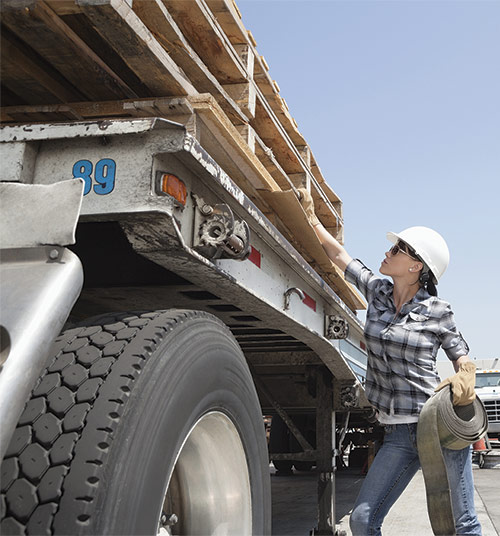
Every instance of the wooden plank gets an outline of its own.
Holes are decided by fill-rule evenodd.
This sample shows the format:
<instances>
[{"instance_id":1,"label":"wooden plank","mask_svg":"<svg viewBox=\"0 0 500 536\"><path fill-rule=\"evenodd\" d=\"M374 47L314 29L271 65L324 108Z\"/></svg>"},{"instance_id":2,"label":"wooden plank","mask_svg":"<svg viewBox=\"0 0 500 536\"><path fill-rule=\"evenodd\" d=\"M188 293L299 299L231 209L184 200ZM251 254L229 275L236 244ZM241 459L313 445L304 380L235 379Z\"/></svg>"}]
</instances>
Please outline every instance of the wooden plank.
<instances>
[{"instance_id":1,"label":"wooden plank","mask_svg":"<svg viewBox=\"0 0 500 536\"><path fill-rule=\"evenodd\" d=\"M238 55L240 59L247 74L249 80L253 79L254 68L255 60L255 55L252 49L249 44L245 43L246 44L234 44L233 46L235 51Z\"/></svg>"},{"instance_id":2,"label":"wooden plank","mask_svg":"<svg viewBox=\"0 0 500 536\"><path fill-rule=\"evenodd\" d=\"M312 265L332 286L342 299L354 310L365 308L363 301L352 285L345 280L343 273L327 256L306 216L296 195L292 190L277 192L261 192L262 196L273 209L290 230L291 234L300 244L299 251L305 251L314 261Z\"/></svg>"},{"instance_id":3,"label":"wooden plank","mask_svg":"<svg viewBox=\"0 0 500 536\"><path fill-rule=\"evenodd\" d=\"M71 28L62 21L46 3L40 0L35 2L28 0L3 0L2 5L2 22L20 39L26 43L58 71L87 98L98 100L107 100L121 98L135 97L136 95L87 45Z\"/></svg>"},{"instance_id":4,"label":"wooden plank","mask_svg":"<svg viewBox=\"0 0 500 536\"><path fill-rule=\"evenodd\" d=\"M170 56L183 71L198 91L202 93L211 93L217 100L225 112L235 124L246 124L245 110L241 111L238 105L204 64L185 38L175 21L160 0L142 0L133 4L134 11L148 28ZM251 107L248 103L246 110L251 111ZM248 101L250 103L251 96L249 94Z\"/></svg>"},{"instance_id":5,"label":"wooden plank","mask_svg":"<svg viewBox=\"0 0 500 536\"><path fill-rule=\"evenodd\" d=\"M306 164L298 147L302 146L295 146L282 125L277 119L274 113L270 108L266 99L258 93L256 112L255 118L250 122L265 144L270 147L277 162L289 177L298 177L306 172L307 176L302 185L308 187L310 182L315 183L317 194L313 195L323 223L328 230L339 240L343 241L343 223L338 210L334 206L323 192L321 187ZM323 184L324 180L320 174ZM338 197L335 202L339 202Z\"/></svg>"},{"instance_id":6,"label":"wooden plank","mask_svg":"<svg viewBox=\"0 0 500 536\"><path fill-rule=\"evenodd\" d=\"M298 152L282 126L270 108L266 100L262 95L258 93L257 98L255 117L249 122L267 146L271 148L276 159L287 174L299 173L305 170L299 158Z\"/></svg>"},{"instance_id":7,"label":"wooden plank","mask_svg":"<svg viewBox=\"0 0 500 536\"><path fill-rule=\"evenodd\" d=\"M81 14L82 12L80 5L79 0L45 0L46 3L60 16L72 15ZM135 0L125 0L131 8ZM100 2L100 0L91 0L96 4Z\"/></svg>"},{"instance_id":8,"label":"wooden plank","mask_svg":"<svg viewBox=\"0 0 500 536\"><path fill-rule=\"evenodd\" d=\"M239 184L250 183L253 188L279 192L280 187L268 172L229 120L215 100L210 94L187 98L195 110L209 129L200 140L201 144L217 162L224 162L223 169Z\"/></svg>"},{"instance_id":9,"label":"wooden plank","mask_svg":"<svg viewBox=\"0 0 500 536\"><path fill-rule=\"evenodd\" d=\"M142 98L152 97L156 96L131 69L115 50L101 36L95 29L87 17L82 13L75 13L70 15L65 15L61 17L65 23L73 29L83 41L89 45L99 56L102 61L114 72L119 74L120 78L131 88L134 93ZM57 4L56 0L52 0Z\"/></svg>"},{"instance_id":10,"label":"wooden plank","mask_svg":"<svg viewBox=\"0 0 500 536\"><path fill-rule=\"evenodd\" d=\"M1 62L2 74L2 83L12 88L13 78L17 78L19 82L16 94L28 93L22 100L29 102L69 102L83 100L83 95L67 82L49 65L43 64L41 60L18 39L5 28L1 34L1 48L3 57Z\"/></svg>"},{"instance_id":11,"label":"wooden plank","mask_svg":"<svg viewBox=\"0 0 500 536\"><path fill-rule=\"evenodd\" d=\"M3 109L0 109L0 122L5 123L11 123L15 122L15 119L10 115L3 111Z\"/></svg>"},{"instance_id":12,"label":"wooden plank","mask_svg":"<svg viewBox=\"0 0 500 536\"><path fill-rule=\"evenodd\" d=\"M279 94L279 87L271 77L268 71L269 67L261 55L256 61L254 79L260 90L265 97L270 107L295 145L305 145L305 140L299 130L296 122L290 114L285 101Z\"/></svg>"},{"instance_id":13,"label":"wooden plank","mask_svg":"<svg viewBox=\"0 0 500 536\"><path fill-rule=\"evenodd\" d=\"M256 99L256 94L254 84L247 82L248 83L224 85L225 91L229 94L245 115L250 118L255 117Z\"/></svg>"},{"instance_id":14,"label":"wooden plank","mask_svg":"<svg viewBox=\"0 0 500 536\"><path fill-rule=\"evenodd\" d=\"M197 91L186 76L158 42L125 0L101 0L97 3L92 0L78 0L82 11L100 35L120 56L127 65L156 96L171 96L194 95Z\"/></svg>"},{"instance_id":15,"label":"wooden plank","mask_svg":"<svg viewBox=\"0 0 500 536\"><path fill-rule=\"evenodd\" d=\"M217 22L216 18L202 0L163 0L163 2L194 50L221 84L230 84L243 83L248 80L248 75L237 53L234 49L231 42Z\"/></svg>"},{"instance_id":16,"label":"wooden plank","mask_svg":"<svg viewBox=\"0 0 500 536\"><path fill-rule=\"evenodd\" d=\"M44 0L79 36L84 41L95 51L99 54L99 56L114 72L119 73L123 81L133 90L134 94L145 98L150 97L154 97L154 94L132 70L127 65L116 51L101 36L92 25L91 21L84 15L80 6L76 3L76 0ZM127 0L130 6L132 0Z\"/></svg>"},{"instance_id":17,"label":"wooden plank","mask_svg":"<svg viewBox=\"0 0 500 536\"><path fill-rule=\"evenodd\" d=\"M76 0L45 0L46 2L59 16L72 15L81 13L81 9Z\"/></svg>"},{"instance_id":18,"label":"wooden plank","mask_svg":"<svg viewBox=\"0 0 500 536\"><path fill-rule=\"evenodd\" d=\"M316 214L327 230L343 245L343 232L344 226L341 214L336 210L325 196L323 186L320 190L316 185L311 185L311 194L314 201Z\"/></svg>"},{"instance_id":19,"label":"wooden plank","mask_svg":"<svg viewBox=\"0 0 500 536\"><path fill-rule=\"evenodd\" d=\"M273 218L277 226L338 291L350 305L357 302L340 283L341 275L301 243L290 214L276 218L265 198L265 191L293 190L294 185L310 188L322 223L338 238L342 239L343 227L341 201L327 184L274 81L264 60L257 53L254 42L242 23L232 0L143 0L134 2L132 10L129 0L13 0L4 0L2 7L3 20L27 46L13 46L14 38L9 41L8 32L2 37L6 60L2 61L4 93L10 102L14 102L16 90L25 92L17 98L25 102L40 102L51 106L17 106L2 109L2 121L56 121L86 118L160 116L182 122L259 207ZM76 96L71 93L76 85L82 92ZM87 98L98 102L72 102ZM70 105L57 103L70 100ZM197 95L200 91L212 95Z\"/></svg>"},{"instance_id":20,"label":"wooden plank","mask_svg":"<svg viewBox=\"0 0 500 536\"><path fill-rule=\"evenodd\" d=\"M292 232L294 237L301 243L303 248L321 267L323 271L330 272L334 270L334 266L331 260L327 256L308 221L306 216L296 195L292 190L286 191L263 193L263 196L269 204L289 227Z\"/></svg>"},{"instance_id":21,"label":"wooden plank","mask_svg":"<svg viewBox=\"0 0 500 536\"><path fill-rule=\"evenodd\" d=\"M248 42L248 36L247 31L241 20L241 14L235 3L231 0L204 0L216 18L221 27L230 40L232 44L240 44Z\"/></svg>"},{"instance_id":22,"label":"wooden plank","mask_svg":"<svg viewBox=\"0 0 500 536\"><path fill-rule=\"evenodd\" d=\"M326 182L324 182L319 185L322 193L324 194L325 198L322 199L325 204L330 212L333 212L340 221L343 221L343 213L342 202L336 195Z\"/></svg>"},{"instance_id":23,"label":"wooden plank","mask_svg":"<svg viewBox=\"0 0 500 536\"><path fill-rule=\"evenodd\" d=\"M257 77L256 81L260 89L266 88L265 96L269 106L292 141L293 145L304 145L306 142L299 130L296 122L291 115L287 108L285 100L275 90L274 83L270 78L263 84L261 80Z\"/></svg>"},{"instance_id":24,"label":"wooden plank","mask_svg":"<svg viewBox=\"0 0 500 536\"><path fill-rule=\"evenodd\" d=\"M230 67L225 53L231 54L234 49L231 45L226 34L211 20L207 11L199 0L193 0L189 2L182 0L163 0L169 11L173 15L180 27L202 59L216 75L219 80L228 75ZM267 74L262 85L268 93L267 97L274 97L266 105L269 111L274 110L281 115L284 125L284 131L293 136L293 143L305 145L305 141L291 121L290 114L283 107L281 98L277 94L277 88ZM234 13L234 6L227 5L223 6L219 3L217 6L212 4L215 9L221 9L227 13ZM252 59L252 72L256 53L255 50ZM260 136L265 139L264 135L256 128ZM206 45L208 39L211 46ZM252 118L252 112L247 110ZM248 45L248 36L245 36ZM219 13L215 13L217 18ZM240 37L244 34L240 32Z\"/></svg>"},{"instance_id":25,"label":"wooden plank","mask_svg":"<svg viewBox=\"0 0 500 536\"><path fill-rule=\"evenodd\" d=\"M131 109L140 110L146 108L153 108L158 111L159 116L166 117L174 116L190 115L194 114L194 109L187 98L160 98L158 99L150 99L139 101L135 100L131 101L125 101L123 104L123 110Z\"/></svg>"},{"instance_id":26,"label":"wooden plank","mask_svg":"<svg viewBox=\"0 0 500 536\"><path fill-rule=\"evenodd\" d=\"M307 168L311 168L311 151L308 145L300 145L296 147L298 152L300 156L304 162Z\"/></svg>"},{"instance_id":27,"label":"wooden plank","mask_svg":"<svg viewBox=\"0 0 500 536\"><path fill-rule=\"evenodd\" d=\"M288 124L289 128L285 128L286 133L294 135L295 143L300 145L296 148L299 158L303 160L306 169L310 167L311 155L303 137L298 132L289 112L285 101L279 95L279 86L270 78L267 65L262 57L260 61L263 67L265 84L261 83L266 93L266 100L269 105L267 113L271 119L273 112L280 123L284 126ZM217 18L226 34L234 36L230 39L233 43L249 40L236 7L231 0L206 0L208 5ZM290 182L284 173L282 167L277 163L275 154L270 158L267 152L257 144L257 152L267 169L282 187L290 186ZM309 175L303 171L303 166L294 170L296 174L290 174L295 178L301 177L301 185L308 187L310 180ZM276 127L265 141L276 151L277 156L280 152L273 141L277 140L280 133ZM326 213L323 218L328 228L335 228L338 232L337 219L329 217ZM326 208L328 210L333 207L320 201L319 203L320 209ZM290 150L288 157L293 159L293 148L289 146ZM253 60L257 56L255 51ZM264 134L260 130L259 135ZM282 159L282 163L287 161Z\"/></svg>"},{"instance_id":28,"label":"wooden plank","mask_svg":"<svg viewBox=\"0 0 500 536\"><path fill-rule=\"evenodd\" d=\"M174 61L182 70L199 92L210 93L216 97L219 103L235 123L242 124L247 120L237 106L200 59L187 41L164 5L160 0L143 0L133 3L129 0L132 5L134 11ZM76 7L71 5L71 0L47 0L60 15L83 13L82 4ZM236 51L238 56L248 70L253 70L253 56L243 47ZM97 4L102 3L91 0L87 4ZM251 110L251 101L247 109ZM251 100L251 92L249 94Z\"/></svg>"},{"instance_id":29,"label":"wooden plank","mask_svg":"<svg viewBox=\"0 0 500 536\"><path fill-rule=\"evenodd\" d=\"M255 153L264 166L274 179L280 186L284 190L293 188L293 184L285 172L275 158L272 150L266 146L260 137L255 133Z\"/></svg>"},{"instance_id":30,"label":"wooden plank","mask_svg":"<svg viewBox=\"0 0 500 536\"><path fill-rule=\"evenodd\" d=\"M313 196L317 211L324 225L340 243L343 243L344 237L344 230L342 202L335 192L325 180L317 163L312 152L310 154L311 164L310 168L316 183L319 186L317 195L313 190Z\"/></svg>"},{"instance_id":31,"label":"wooden plank","mask_svg":"<svg viewBox=\"0 0 500 536\"><path fill-rule=\"evenodd\" d=\"M60 100L49 92L42 86L32 76L19 66L15 58L6 54L0 63L0 75L3 88L7 88L10 94L10 100L19 103L30 103L43 102L56 103ZM2 51L5 51L2 41Z\"/></svg>"},{"instance_id":32,"label":"wooden plank","mask_svg":"<svg viewBox=\"0 0 500 536\"><path fill-rule=\"evenodd\" d=\"M125 105L130 102L137 102L133 100L131 101L89 102L81 102L65 104L44 105L22 106L13 106L0 108L2 114L2 118L16 115L18 117L23 114L27 119L36 115L59 117L59 121L69 117L76 119L87 119L114 118L136 116L139 114L134 111L134 107L128 108Z\"/></svg>"},{"instance_id":33,"label":"wooden plank","mask_svg":"<svg viewBox=\"0 0 500 536\"><path fill-rule=\"evenodd\" d=\"M237 125L235 126L241 136L252 152L255 154L256 141L256 137L255 132L251 126L247 124L242 125Z\"/></svg>"},{"instance_id":34,"label":"wooden plank","mask_svg":"<svg viewBox=\"0 0 500 536\"><path fill-rule=\"evenodd\" d=\"M4 106L11 106L19 104L19 98L10 90L6 86L2 84L0 87L0 103ZM2 67L2 63L0 60L0 68ZM2 78L0 72L0 81Z\"/></svg>"},{"instance_id":35,"label":"wooden plank","mask_svg":"<svg viewBox=\"0 0 500 536\"><path fill-rule=\"evenodd\" d=\"M232 4L222 0L218 1L207 2L213 13L219 22L221 13L226 13L236 26L238 27L239 31L237 32L239 37L235 41L247 41L244 51L247 56L252 49L248 43L248 39L241 21L236 21L235 16L236 12ZM278 110L278 112L284 116L288 116L287 121L290 121L290 117L284 101L277 93L280 90L276 83L268 81L266 88L275 101L274 104L274 108ZM266 169L270 170L270 166L272 169L272 175L282 187L290 187L290 181L286 177L284 181L283 178L281 166L275 167L267 161ZM251 116L253 115L253 109L249 110L245 106L245 100L238 98L236 91L239 91L240 86L234 86L236 87L226 86L225 87L235 98L244 109L247 114ZM200 7L196 15L196 21L195 26L200 22L207 24L205 33L214 30L210 23L204 20L201 8ZM177 17L179 17L179 3L174 1L165 1L171 12L175 12ZM283 131L278 133L275 131L281 129L274 129L266 141L269 145L273 145L273 140L275 145L274 149L276 150L276 134L283 135ZM289 159L294 160L294 148L288 144L290 149L288 155ZM301 147L306 147L305 141L301 135L294 140L297 142L302 143ZM197 1L189 4L190 10L190 15L193 9L196 13ZM304 173L303 166L299 166L292 170L297 173ZM273 107L269 104L267 111L269 115L272 114ZM181 6L185 9L186 20L188 20L187 16L188 14L186 3ZM302 155L300 149L296 149L296 154L302 159ZM252 71L254 62L255 54L252 54ZM308 167L307 156L304 164ZM294 126L294 135L297 136L297 132ZM275 118L274 123L279 122ZM224 30L228 29L225 25ZM246 90L246 86L242 87ZM289 167L288 171L291 171ZM331 222L329 222L331 227Z\"/></svg>"},{"instance_id":36,"label":"wooden plank","mask_svg":"<svg viewBox=\"0 0 500 536\"><path fill-rule=\"evenodd\" d=\"M138 100L134 99L119 101L91 102L81 102L65 104L25 106L14 106L1 108L2 112L8 116L15 114L23 114L27 116L35 114L59 114L62 116L69 114L73 114L75 118L88 119L106 118L127 117L138 117L143 109L153 109L157 110L157 116L170 118L172 116L194 115L194 109L186 98L160 98L158 99L152 99Z\"/></svg>"},{"instance_id":37,"label":"wooden plank","mask_svg":"<svg viewBox=\"0 0 500 536\"><path fill-rule=\"evenodd\" d=\"M294 186L298 188L305 188L310 191L311 187L311 185L310 187L311 181L310 176L309 174L304 172L305 173L290 174L289 177Z\"/></svg>"},{"instance_id":38,"label":"wooden plank","mask_svg":"<svg viewBox=\"0 0 500 536\"><path fill-rule=\"evenodd\" d=\"M75 119L94 118L90 115L87 116L78 114L75 110L75 104L48 104L46 105L21 105L4 107L0 108L2 122L8 122L14 119L8 119L11 118L15 118L24 117L27 122L35 121L35 117L47 117L51 116L56 118L55 121L64 121L69 114ZM95 117L100 117L100 114L96 114ZM20 119L15 119L16 123Z\"/></svg>"}]
</instances>

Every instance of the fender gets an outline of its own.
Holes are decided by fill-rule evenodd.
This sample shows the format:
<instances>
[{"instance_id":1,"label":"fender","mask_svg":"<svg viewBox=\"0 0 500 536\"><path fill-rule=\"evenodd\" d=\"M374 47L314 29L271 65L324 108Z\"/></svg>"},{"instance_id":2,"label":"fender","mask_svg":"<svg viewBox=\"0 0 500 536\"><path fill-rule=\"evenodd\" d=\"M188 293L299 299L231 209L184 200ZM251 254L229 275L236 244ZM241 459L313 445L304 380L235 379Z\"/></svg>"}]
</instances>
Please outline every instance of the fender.
<instances>
[{"instance_id":1,"label":"fender","mask_svg":"<svg viewBox=\"0 0 500 536\"><path fill-rule=\"evenodd\" d=\"M83 179L55 183L49 186L12 183L1 183L0 188L2 218L0 275L2 300L0 316L1 334L2 338L0 360L0 460L4 456L11 436L31 391L42 370L53 342L60 332L83 287L83 267L77 256L64 247L75 242L74 234L80 211L83 188Z\"/></svg>"}]
</instances>

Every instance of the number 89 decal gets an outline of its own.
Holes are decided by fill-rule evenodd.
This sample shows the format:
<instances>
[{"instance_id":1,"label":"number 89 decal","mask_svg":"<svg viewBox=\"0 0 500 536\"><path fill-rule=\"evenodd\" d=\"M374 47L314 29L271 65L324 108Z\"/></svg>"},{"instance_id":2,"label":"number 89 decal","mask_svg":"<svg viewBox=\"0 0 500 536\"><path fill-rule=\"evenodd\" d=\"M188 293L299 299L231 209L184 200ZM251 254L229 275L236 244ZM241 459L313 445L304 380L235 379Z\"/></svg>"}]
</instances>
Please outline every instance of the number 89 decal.
<instances>
[{"instance_id":1,"label":"number 89 decal","mask_svg":"<svg viewBox=\"0 0 500 536\"><path fill-rule=\"evenodd\" d=\"M85 182L84 195L87 195L91 191L93 179L95 183L92 190L98 195L105 195L109 194L114 190L116 173L116 164L114 160L105 158L98 161L94 167L91 161L87 160L80 160L75 163L73 167L73 178L82 178Z\"/></svg>"}]
</instances>

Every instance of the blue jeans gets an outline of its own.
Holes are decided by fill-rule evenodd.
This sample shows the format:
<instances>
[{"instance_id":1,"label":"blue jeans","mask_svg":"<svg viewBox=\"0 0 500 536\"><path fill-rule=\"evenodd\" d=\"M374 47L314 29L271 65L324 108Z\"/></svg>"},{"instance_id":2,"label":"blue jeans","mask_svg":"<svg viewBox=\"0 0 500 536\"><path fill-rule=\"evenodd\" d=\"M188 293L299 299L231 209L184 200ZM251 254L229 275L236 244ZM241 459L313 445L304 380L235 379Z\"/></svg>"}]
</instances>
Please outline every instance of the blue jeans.
<instances>
[{"instance_id":1,"label":"blue jeans","mask_svg":"<svg viewBox=\"0 0 500 536\"><path fill-rule=\"evenodd\" d=\"M400 496L420 467L416 443L417 424L386 425L384 442L377 454L362 485L350 518L350 526L353 536L381 535L382 522L392 506ZM442 449L447 468L457 535L481 536L481 528L474 507L474 487L472 473L472 462L471 449L468 447L462 450ZM418 500L426 500L425 495Z\"/></svg>"}]
</instances>

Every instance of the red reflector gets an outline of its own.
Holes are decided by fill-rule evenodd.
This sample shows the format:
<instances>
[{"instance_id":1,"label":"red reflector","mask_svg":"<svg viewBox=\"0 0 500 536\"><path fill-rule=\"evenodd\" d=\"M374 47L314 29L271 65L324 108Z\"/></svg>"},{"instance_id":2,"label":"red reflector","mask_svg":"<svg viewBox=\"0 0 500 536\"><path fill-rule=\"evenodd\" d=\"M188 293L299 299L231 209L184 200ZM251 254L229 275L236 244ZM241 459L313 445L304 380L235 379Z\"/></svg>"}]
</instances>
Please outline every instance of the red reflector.
<instances>
[{"instance_id":1,"label":"red reflector","mask_svg":"<svg viewBox=\"0 0 500 536\"><path fill-rule=\"evenodd\" d=\"M304 291L305 298L302 300L305 305L306 305L315 311L316 311L316 301L306 293Z\"/></svg>"},{"instance_id":2,"label":"red reflector","mask_svg":"<svg viewBox=\"0 0 500 536\"><path fill-rule=\"evenodd\" d=\"M366 344L362 341L360 341L360 347L362 350L366 350Z\"/></svg>"},{"instance_id":3,"label":"red reflector","mask_svg":"<svg viewBox=\"0 0 500 536\"><path fill-rule=\"evenodd\" d=\"M251 247L251 252L248 258L251 262L255 264L258 268L261 268L261 255L259 251L257 250L252 246Z\"/></svg>"}]
</instances>

